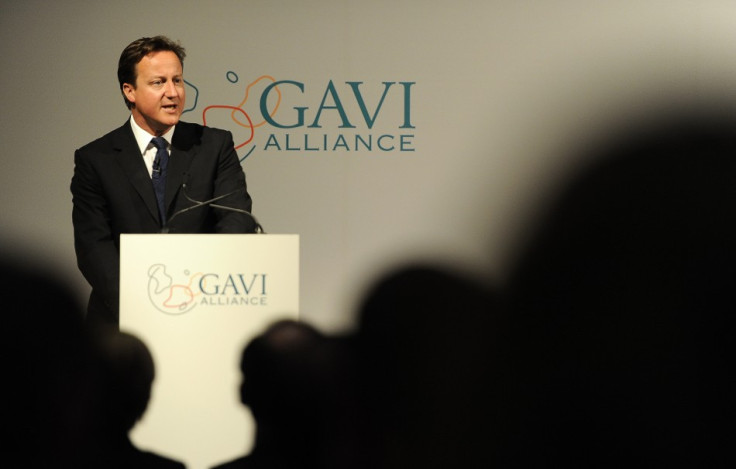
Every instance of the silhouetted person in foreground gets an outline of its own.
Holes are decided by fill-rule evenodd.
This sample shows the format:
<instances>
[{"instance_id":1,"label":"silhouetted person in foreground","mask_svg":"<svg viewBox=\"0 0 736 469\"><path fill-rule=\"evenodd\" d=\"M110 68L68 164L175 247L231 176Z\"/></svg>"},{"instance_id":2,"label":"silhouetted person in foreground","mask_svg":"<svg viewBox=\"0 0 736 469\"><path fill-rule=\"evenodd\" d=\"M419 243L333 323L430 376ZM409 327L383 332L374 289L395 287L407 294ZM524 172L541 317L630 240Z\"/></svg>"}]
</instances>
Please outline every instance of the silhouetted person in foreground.
<instances>
[{"instance_id":1,"label":"silhouetted person in foreground","mask_svg":"<svg viewBox=\"0 0 736 469\"><path fill-rule=\"evenodd\" d=\"M147 451L143 451L135 447L129 438L128 433L143 415L149 402L152 384L154 379L154 364L152 356L143 342L131 334L111 330L105 334L100 334L96 341L98 361L96 369L98 431L94 446L90 447L89 457L91 467L115 469L184 469L184 464Z\"/></svg>"},{"instance_id":2,"label":"silhouetted person in foreground","mask_svg":"<svg viewBox=\"0 0 736 469\"><path fill-rule=\"evenodd\" d=\"M490 289L471 277L443 267L411 266L387 274L368 292L361 311L358 331L355 339L361 400L364 416L360 423L364 433L361 438L365 468L448 467L483 467L492 455L488 443L493 437L489 423L492 417L491 398L494 377L490 373L494 359L498 330L496 323L500 305Z\"/></svg>"},{"instance_id":3,"label":"silhouetted person in foreground","mask_svg":"<svg viewBox=\"0 0 736 469\"><path fill-rule=\"evenodd\" d=\"M26 257L13 260L0 253L0 290L2 298L3 323L0 344L0 359L3 436L2 466L14 468L82 467L80 455L90 436L90 414L86 406L90 393L88 367L89 350L83 326L83 311L66 286L44 271L43 264L36 264Z\"/></svg>"},{"instance_id":4,"label":"silhouetted person in foreground","mask_svg":"<svg viewBox=\"0 0 736 469\"><path fill-rule=\"evenodd\" d=\"M251 341L243 351L241 369L244 378L241 387L241 401L250 408L256 424L255 444L250 454L227 463L218 465L216 469L257 468L289 469L306 468L328 468L332 466L330 460L334 457L328 449L335 429L332 425L335 410L339 408L339 402L331 398L340 387L336 380L335 364L339 362L338 353L339 344L326 338L312 327L302 323L287 320L278 322Z\"/></svg>"},{"instance_id":5,"label":"silhouetted person in foreground","mask_svg":"<svg viewBox=\"0 0 736 469\"><path fill-rule=\"evenodd\" d=\"M734 467L733 439L734 405L733 357L736 271L736 119L732 113L695 113L651 123L605 142L586 156L588 167L574 179L550 210L521 256L512 279L511 300L513 308L506 345L511 377L505 384L506 415L498 423L508 429L498 467Z\"/></svg>"}]
</instances>

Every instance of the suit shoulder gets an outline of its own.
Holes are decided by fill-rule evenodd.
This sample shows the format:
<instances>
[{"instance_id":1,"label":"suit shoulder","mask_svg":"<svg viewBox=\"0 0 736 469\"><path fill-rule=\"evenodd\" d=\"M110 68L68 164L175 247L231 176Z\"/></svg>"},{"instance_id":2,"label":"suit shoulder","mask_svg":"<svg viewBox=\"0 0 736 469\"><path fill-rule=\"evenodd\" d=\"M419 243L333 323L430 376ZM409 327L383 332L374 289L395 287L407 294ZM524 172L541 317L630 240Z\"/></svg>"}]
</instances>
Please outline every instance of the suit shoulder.
<instances>
[{"instance_id":1,"label":"suit shoulder","mask_svg":"<svg viewBox=\"0 0 736 469\"><path fill-rule=\"evenodd\" d=\"M110 150L118 146L117 143L122 138L126 137L127 133L133 134L127 122L124 125L111 131L104 135L81 147L76 151L79 153L84 153L93 152L97 153Z\"/></svg>"},{"instance_id":2,"label":"suit shoulder","mask_svg":"<svg viewBox=\"0 0 736 469\"><path fill-rule=\"evenodd\" d=\"M177 130L181 129L181 132L192 135L197 135L206 138L226 138L230 133L229 131L213 127L204 126L199 124L181 121L177 125Z\"/></svg>"},{"instance_id":3,"label":"suit shoulder","mask_svg":"<svg viewBox=\"0 0 736 469\"><path fill-rule=\"evenodd\" d=\"M197 146L224 148L232 145L233 139L232 134L228 131L180 121L177 125L173 139L173 144L178 148L184 150Z\"/></svg>"}]
</instances>

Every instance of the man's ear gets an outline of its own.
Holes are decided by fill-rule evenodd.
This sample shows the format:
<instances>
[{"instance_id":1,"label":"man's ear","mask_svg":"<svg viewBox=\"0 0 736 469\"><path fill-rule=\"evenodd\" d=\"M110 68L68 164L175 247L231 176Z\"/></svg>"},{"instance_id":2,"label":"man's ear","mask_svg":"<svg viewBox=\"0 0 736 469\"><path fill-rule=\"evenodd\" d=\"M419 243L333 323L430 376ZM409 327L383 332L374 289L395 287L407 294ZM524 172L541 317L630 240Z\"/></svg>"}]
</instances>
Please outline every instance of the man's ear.
<instances>
[{"instance_id":1,"label":"man's ear","mask_svg":"<svg viewBox=\"0 0 736 469\"><path fill-rule=\"evenodd\" d=\"M135 87L131 84L127 83L124 83L122 89L125 96L129 102L134 103L135 103L135 99L136 91Z\"/></svg>"}]
</instances>

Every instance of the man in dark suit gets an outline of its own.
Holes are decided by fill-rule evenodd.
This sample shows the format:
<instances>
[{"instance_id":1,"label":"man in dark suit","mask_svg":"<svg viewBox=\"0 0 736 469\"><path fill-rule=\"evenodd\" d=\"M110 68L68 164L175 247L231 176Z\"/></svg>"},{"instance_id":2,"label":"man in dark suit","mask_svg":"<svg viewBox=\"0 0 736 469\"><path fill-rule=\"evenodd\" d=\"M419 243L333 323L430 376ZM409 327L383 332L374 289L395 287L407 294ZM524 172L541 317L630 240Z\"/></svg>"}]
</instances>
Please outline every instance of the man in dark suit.
<instances>
[{"instance_id":1,"label":"man in dark suit","mask_svg":"<svg viewBox=\"0 0 736 469\"><path fill-rule=\"evenodd\" d=\"M75 245L78 267L93 288L88 307L88 319L91 323L118 325L119 279L119 234L124 233L247 233L256 231L257 223L250 214L252 202L246 188L245 177L229 132L178 121L186 105L183 72L184 48L165 37L158 36L134 41L121 54L118 69L120 88L132 116L124 125L76 151L74 175L71 184ZM192 200L203 201L226 195L216 203L236 210L202 207L181 211L196 204Z\"/></svg>"}]
</instances>

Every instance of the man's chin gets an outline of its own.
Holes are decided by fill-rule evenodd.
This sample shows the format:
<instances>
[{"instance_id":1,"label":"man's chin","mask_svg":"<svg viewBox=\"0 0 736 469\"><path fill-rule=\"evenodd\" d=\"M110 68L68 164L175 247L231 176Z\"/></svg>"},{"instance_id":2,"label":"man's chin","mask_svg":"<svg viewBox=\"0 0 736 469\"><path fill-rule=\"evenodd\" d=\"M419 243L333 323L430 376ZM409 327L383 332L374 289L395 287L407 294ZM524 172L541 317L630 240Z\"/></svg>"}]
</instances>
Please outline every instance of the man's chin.
<instances>
[{"instance_id":1,"label":"man's chin","mask_svg":"<svg viewBox=\"0 0 736 469\"><path fill-rule=\"evenodd\" d=\"M182 113L177 113L179 114L168 114L163 118L161 120L162 123L164 123L169 126L174 125L179 121L181 114Z\"/></svg>"},{"instance_id":2,"label":"man's chin","mask_svg":"<svg viewBox=\"0 0 736 469\"><path fill-rule=\"evenodd\" d=\"M179 115L175 116L167 116L161 119L157 122L157 126L158 130L165 132L173 126L179 122Z\"/></svg>"}]
</instances>

